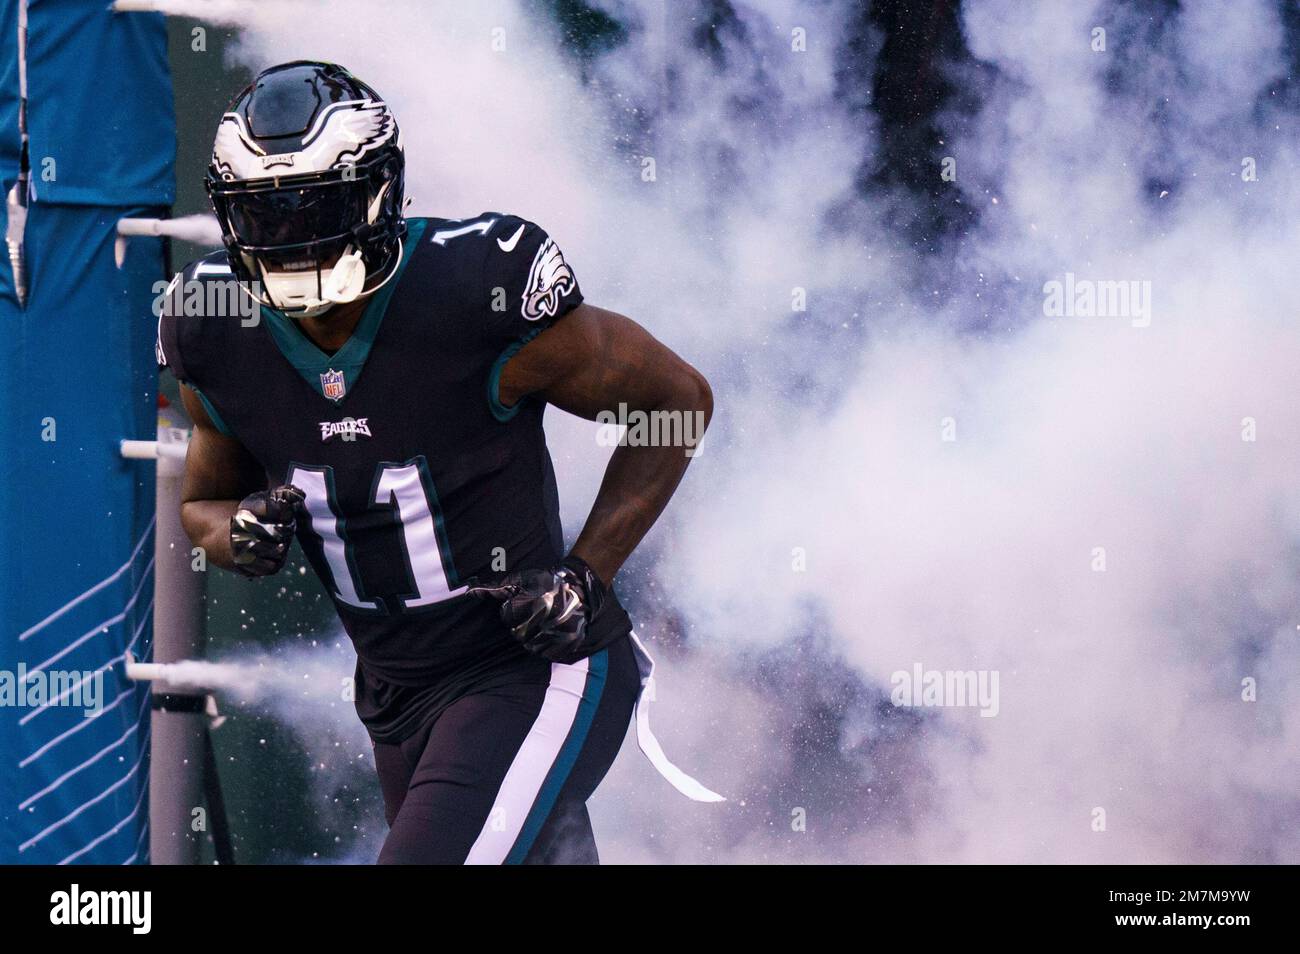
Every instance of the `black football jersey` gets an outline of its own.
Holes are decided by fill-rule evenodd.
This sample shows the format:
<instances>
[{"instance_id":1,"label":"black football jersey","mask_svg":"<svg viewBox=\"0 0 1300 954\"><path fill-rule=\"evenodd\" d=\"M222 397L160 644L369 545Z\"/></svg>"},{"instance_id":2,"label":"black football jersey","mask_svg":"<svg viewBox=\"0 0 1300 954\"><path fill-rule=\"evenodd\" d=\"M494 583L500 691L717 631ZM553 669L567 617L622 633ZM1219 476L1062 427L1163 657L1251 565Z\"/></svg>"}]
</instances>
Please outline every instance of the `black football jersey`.
<instances>
[{"instance_id":1,"label":"black football jersey","mask_svg":"<svg viewBox=\"0 0 1300 954\"><path fill-rule=\"evenodd\" d=\"M511 570L556 564L563 554L556 482L542 427L543 402L528 398L507 409L497 397L501 367L520 346L583 301L577 280L557 245L540 226L511 215L486 213L470 220L409 219L400 267L389 282L372 295L351 339L334 354L325 354L285 315L266 307L237 308L239 290L221 252L191 263L169 289L159 322L158 357L180 381L197 391L215 426L239 440L265 469L269 485L292 483L307 494L297 536L357 649L362 673L402 705L401 687L453 686L523 654L499 619L496 606L465 595L466 582ZM602 623L631 628L616 604ZM388 707L368 699L358 709Z\"/></svg>"}]
</instances>

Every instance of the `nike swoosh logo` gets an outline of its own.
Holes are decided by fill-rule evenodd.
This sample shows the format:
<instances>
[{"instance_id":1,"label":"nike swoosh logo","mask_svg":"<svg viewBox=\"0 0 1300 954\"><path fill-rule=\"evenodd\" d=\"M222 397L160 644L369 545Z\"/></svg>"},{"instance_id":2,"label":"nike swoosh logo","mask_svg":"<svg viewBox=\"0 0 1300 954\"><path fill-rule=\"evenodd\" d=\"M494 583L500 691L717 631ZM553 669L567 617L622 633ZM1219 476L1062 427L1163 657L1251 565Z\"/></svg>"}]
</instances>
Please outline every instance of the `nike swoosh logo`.
<instances>
[{"instance_id":1,"label":"nike swoosh logo","mask_svg":"<svg viewBox=\"0 0 1300 954\"><path fill-rule=\"evenodd\" d=\"M525 229L525 225L520 225L517 231L507 240L498 239L497 241L501 250L508 253L513 251L517 244Z\"/></svg>"}]
</instances>

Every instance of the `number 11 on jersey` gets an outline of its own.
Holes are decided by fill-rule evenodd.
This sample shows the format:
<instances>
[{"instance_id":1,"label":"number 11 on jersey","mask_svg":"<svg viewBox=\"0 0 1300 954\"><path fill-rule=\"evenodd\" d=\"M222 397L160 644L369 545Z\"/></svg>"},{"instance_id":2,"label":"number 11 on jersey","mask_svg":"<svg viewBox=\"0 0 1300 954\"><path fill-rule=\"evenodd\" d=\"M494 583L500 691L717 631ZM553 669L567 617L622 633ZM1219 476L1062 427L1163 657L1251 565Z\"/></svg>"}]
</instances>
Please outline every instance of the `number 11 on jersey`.
<instances>
[{"instance_id":1,"label":"number 11 on jersey","mask_svg":"<svg viewBox=\"0 0 1300 954\"><path fill-rule=\"evenodd\" d=\"M452 588L448 571L451 561L436 497L425 459L421 455L404 463L379 463L370 497L370 507L392 507L415 594L395 597L402 610L426 607L461 594L466 587ZM305 507L314 533L321 541L322 554L333 578L335 595L340 601L358 609L384 612L379 601L362 597L366 589L358 571L353 542L349 539L335 490L332 467L293 464L287 481L305 492Z\"/></svg>"}]
</instances>

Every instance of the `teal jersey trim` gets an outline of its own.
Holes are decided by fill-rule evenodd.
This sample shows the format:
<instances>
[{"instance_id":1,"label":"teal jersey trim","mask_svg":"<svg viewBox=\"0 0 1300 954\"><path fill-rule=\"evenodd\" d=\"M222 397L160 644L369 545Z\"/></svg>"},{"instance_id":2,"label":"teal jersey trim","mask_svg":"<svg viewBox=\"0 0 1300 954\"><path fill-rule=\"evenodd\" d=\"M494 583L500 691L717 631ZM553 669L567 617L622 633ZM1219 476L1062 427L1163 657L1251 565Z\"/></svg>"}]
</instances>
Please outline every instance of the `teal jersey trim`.
<instances>
[{"instance_id":1,"label":"teal jersey trim","mask_svg":"<svg viewBox=\"0 0 1300 954\"><path fill-rule=\"evenodd\" d=\"M523 400L511 406L506 406L501 402L499 393L500 377L506 363L526 344L544 329L538 328L522 338L508 345L494 362L489 375L487 385L487 394L489 406L494 417L501 422L508 422L519 412Z\"/></svg>"},{"instance_id":2,"label":"teal jersey trim","mask_svg":"<svg viewBox=\"0 0 1300 954\"><path fill-rule=\"evenodd\" d=\"M226 436L233 436L231 431L210 401L202 392L196 388L191 388L198 397L204 409L215 428L222 434Z\"/></svg>"},{"instance_id":3,"label":"teal jersey trim","mask_svg":"<svg viewBox=\"0 0 1300 954\"><path fill-rule=\"evenodd\" d=\"M327 400L342 400L325 397L322 376L330 371L343 372L346 389L352 387L361 373L390 301L427 223L425 219L408 220L408 232L405 238L402 258L393 277L373 295L352 335L344 345L332 355L327 355L316 346L286 314L262 305L262 315L278 348L309 385Z\"/></svg>"},{"instance_id":4,"label":"teal jersey trim","mask_svg":"<svg viewBox=\"0 0 1300 954\"><path fill-rule=\"evenodd\" d=\"M582 750L597 712L608 674L609 664L609 650L605 649L589 657L587 679L574 721L557 757L546 777L521 830L505 861L507 865L521 864L529 853L567 780Z\"/></svg>"},{"instance_id":5,"label":"teal jersey trim","mask_svg":"<svg viewBox=\"0 0 1300 954\"><path fill-rule=\"evenodd\" d=\"M488 402L493 416L499 421L504 423L512 419L518 412L520 408L520 403L507 407L500 401L499 392L500 377L503 369L508 360L522 348L524 341L517 341L508 346L496 360L491 369L488 381Z\"/></svg>"}]
</instances>

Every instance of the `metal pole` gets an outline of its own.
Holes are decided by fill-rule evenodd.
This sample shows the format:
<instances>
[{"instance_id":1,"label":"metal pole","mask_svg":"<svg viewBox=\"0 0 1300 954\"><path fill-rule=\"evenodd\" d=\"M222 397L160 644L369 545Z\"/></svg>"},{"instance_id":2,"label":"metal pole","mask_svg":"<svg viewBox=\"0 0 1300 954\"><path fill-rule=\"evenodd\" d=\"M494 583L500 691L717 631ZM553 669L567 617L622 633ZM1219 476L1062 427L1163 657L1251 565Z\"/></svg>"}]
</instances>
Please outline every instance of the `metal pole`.
<instances>
[{"instance_id":1,"label":"metal pole","mask_svg":"<svg viewBox=\"0 0 1300 954\"><path fill-rule=\"evenodd\" d=\"M27 0L19 0L17 10L18 17L17 46L19 89L18 119L20 146L19 167L17 179L6 197L6 223L5 240L13 277L15 294L20 308L25 308L28 290L24 240L28 204L30 161L27 116Z\"/></svg>"},{"instance_id":2,"label":"metal pole","mask_svg":"<svg viewBox=\"0 0 1300 954\"><path fill-rule=\"evenodd\" d=\"M153 864L198 864L200 847L209 830L204 803L205 740L208 716L193 689L154 681L150 784L150 851ZM182 447L188 436L179 417L179 408L169 408L167 413L175 412L176 422L159 420L157 463L157 512L154 619L154 661L163 664L202 657L204 646L204 573L194 570L191 545L180 523L180 489L184 466Z\"/></svg>"}]
</instances>

